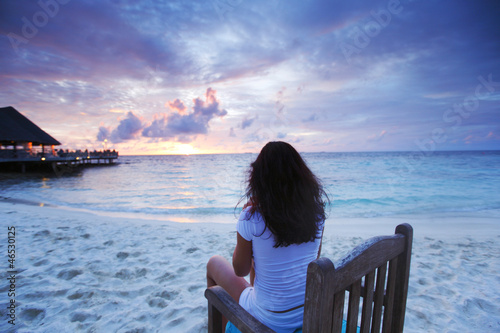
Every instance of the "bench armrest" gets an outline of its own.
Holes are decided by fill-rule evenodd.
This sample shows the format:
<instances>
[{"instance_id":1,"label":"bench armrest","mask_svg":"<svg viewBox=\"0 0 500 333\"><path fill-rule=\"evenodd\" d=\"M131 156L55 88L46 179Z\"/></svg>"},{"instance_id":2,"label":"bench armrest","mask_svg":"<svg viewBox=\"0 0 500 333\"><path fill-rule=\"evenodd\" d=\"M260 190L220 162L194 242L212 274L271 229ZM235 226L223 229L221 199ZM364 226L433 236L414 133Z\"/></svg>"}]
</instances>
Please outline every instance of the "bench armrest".
<instances>
[{"instance_id":1,"label":"bench armrest","mask_svg":"<svg viewBox=\"0 0 500 333\"><path fill-rule=\"evenodd\" d=\"M221 319L221 314L229 320L236 327L243 333L249 332L270 333L276 333L257 320L244 309L220 286L213 286L205 290L205 296L208 300L209 314L209 331L214 333L220 329L222 324Z\"/></svg>"}]
</instances>

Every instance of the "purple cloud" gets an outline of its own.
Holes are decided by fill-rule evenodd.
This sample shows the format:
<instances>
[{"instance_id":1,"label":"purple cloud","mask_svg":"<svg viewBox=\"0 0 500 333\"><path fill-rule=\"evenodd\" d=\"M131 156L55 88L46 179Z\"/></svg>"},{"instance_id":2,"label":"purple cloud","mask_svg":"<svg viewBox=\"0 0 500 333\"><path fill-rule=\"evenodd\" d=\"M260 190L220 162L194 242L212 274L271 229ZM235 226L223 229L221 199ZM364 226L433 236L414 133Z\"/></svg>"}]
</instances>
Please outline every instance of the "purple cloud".
<instances>
[{"instance_id":1,"label":"purple cloud","mask_svg":"<svg viewBox=\"0 0 500 333\"><path fill-rule=\"evenodd\" d=\"M100 126L99 129L99 131L97 135L97 139L98 141L102 141L106 140L111 137L111 132L109 128L104 126Z\"/></svg>"},{"instance_id":2,"label":"purple cloud","mask_svg":"<svg viewBox=\"0 0 500 333\"><path fill-rule=\"evenodd\" d=\"M143 126L142 121L132 112L128 112L126 118L120 120L120 122L116 128L112 130L103 126L99 127L99 132L97 136L97 141L103 141L107 139L114 143L118 143L136 138L138 133L142 130Z\"/></svg>"},{"instance_id":3,"label":"purple cloud","mask_svg":"<svg viewBox=\"0 0 500 333\"><path fill-rule=\"evenodd\" d=\"M245 129L251 126L253 123L258 117L259 116L256 116L252 118L245 117L242 122L241 125L241 129Z\"/></svg>"},{"instance_id":4,"label":"purple cloud","mask_svg":"<svg viewBox=\"0 0 500 333\"><path fill-rule=\"evenodd\" d=\"M209 122L215 117L223 117L228 114L226 110L220 108L220 104L216 97L216 91L211 88L208 88L205 95L205 101L199 98L193 99L193 113L185 114L179 112L186 109L182 101L176 100L167 104L177 112L167 115L166 114L160 115L148 126L143 129L142 134L144 137L157 138L172 138L176 137L184 142L188 141L188 138L200 134L207 134L209 126Z\"/></svg>"},{"instance_id":5,"label":"purple cloud","mask_svg":"<svg viewBox=\"0 0 500 333\"><path fill-rule=\"evenodd\" d=\"M166 105L173 110L174 110L182 114L183 113L185 112L187 108L181 100L177 99L173 100L175 101L166 102L168 103Z\"/></svg>"}]
</instances>

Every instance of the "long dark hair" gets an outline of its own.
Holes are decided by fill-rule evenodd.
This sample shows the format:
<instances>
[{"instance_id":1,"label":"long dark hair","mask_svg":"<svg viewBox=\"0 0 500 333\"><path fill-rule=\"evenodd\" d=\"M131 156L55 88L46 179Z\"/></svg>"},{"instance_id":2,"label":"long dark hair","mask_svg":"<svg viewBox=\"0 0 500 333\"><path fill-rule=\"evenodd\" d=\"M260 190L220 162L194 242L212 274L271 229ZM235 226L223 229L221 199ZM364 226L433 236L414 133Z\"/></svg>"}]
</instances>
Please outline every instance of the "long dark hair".
<instances>
[{"instance_id":1,"label":"long dark hair","mask_svg":"<svg viewBox=\"0 0 500 333\"><path fill-rule=\"evenodd\" d=\"M299 244L313 241L318 238L319 223L325 219L325 207L328 197L320 182L308 167L298 152L289 144L285 142L269 142L262 149L256 160L252 163L249 172L247 189L245 196L251 203L250 216L258 212L262 215L266 226L275 237L275 247L284 247L294 244Z\"/></svg>"}]
</instances>

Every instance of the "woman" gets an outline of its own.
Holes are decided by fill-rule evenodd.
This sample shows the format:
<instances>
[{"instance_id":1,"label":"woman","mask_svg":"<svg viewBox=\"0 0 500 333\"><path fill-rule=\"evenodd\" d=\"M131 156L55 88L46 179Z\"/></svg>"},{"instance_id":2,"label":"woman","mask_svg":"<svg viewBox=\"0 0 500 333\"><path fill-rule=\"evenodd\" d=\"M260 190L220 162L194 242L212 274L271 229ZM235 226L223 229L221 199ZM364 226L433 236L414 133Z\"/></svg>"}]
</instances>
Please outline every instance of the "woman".
<instances>
[{"instance_id":1,"label":"woman","mask_svg":"<svg viewBox=\"0 0 500 333\"><path fill-rule=\"evenodd\" d=\"M307 267L309 263L319 256L325 216L325 199L329 200L320 183L294 148L286 142L269 142L263 148L255 161L251 164L246 195L247 201L237 223L237 243L233 255L232 265L221 256L212 256L207 265L207 286L220 285L245 309L260 321L277 332L291 332L302 326ZM243 277L252 272L249 284Z\"/></svg>"}]
</instances>

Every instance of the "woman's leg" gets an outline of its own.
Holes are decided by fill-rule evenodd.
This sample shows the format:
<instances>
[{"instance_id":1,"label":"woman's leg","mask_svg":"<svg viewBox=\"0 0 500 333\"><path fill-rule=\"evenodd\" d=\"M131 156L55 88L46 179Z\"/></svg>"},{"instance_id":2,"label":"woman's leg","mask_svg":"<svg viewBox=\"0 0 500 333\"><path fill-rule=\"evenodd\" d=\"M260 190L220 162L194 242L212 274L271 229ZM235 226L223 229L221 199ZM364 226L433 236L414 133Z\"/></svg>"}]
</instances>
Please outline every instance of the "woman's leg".
<instances>
[{"instance_id":1,"label":"woman's leg","mask_svg":"<svg viewBox=\"0 0 500 333\"><path fill-rule=\"evenodd\" d=\"M223 256L212 256L207 263L207 287L218 285L227 291L236 302L239 302L240 296L244 289L251 285L242 277L237 277L232 266ZM224 332L228 320L222 315L222 321Z\"/></svg>"},{"instance_id":2,"label":"woman's leg","mask_svg":"<svg viewBox=\"0 0 500 333\"><path fill-rule=\"evenodd\" d=\"M232 266L224 257L220 256L214 256L209 259L207 266L207 287L218 285L225 289L238 303L241 294L244 289L251 285L242 277L237 277Z\"/></svg>"}]
</instances>

